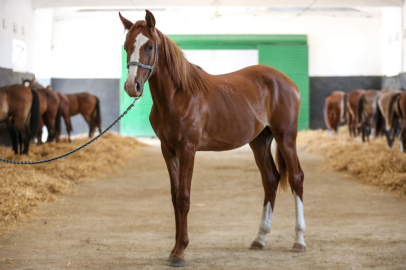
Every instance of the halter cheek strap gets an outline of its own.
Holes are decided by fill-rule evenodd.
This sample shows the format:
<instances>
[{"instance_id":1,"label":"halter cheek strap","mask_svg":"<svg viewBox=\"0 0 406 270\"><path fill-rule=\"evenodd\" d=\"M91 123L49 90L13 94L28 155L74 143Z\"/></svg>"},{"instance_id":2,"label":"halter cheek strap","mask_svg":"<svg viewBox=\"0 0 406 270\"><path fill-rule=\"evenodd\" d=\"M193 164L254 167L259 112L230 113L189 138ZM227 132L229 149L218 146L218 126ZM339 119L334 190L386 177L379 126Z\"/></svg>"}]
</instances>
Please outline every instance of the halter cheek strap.
<instances>
[{"instance_id":1,"label":"halter cheek strap","mask_svg":"<svg viewBox=\"0 0 406 270\"><path fill-rule=\"evenodd\" d=\"M142 68L149 69L150 71L149 75L146 81L148 81L152 74L154 70L155 66L159 53L159 49L157 41L156 40L156 44L154 57L154 61L152 66L143 64L139 62L135 61L131 61L127 63L127 70L132 65L138 66ZM155 28L155 32L158 37L158 35L156 29Z\"/></svg>"}]
</instances>

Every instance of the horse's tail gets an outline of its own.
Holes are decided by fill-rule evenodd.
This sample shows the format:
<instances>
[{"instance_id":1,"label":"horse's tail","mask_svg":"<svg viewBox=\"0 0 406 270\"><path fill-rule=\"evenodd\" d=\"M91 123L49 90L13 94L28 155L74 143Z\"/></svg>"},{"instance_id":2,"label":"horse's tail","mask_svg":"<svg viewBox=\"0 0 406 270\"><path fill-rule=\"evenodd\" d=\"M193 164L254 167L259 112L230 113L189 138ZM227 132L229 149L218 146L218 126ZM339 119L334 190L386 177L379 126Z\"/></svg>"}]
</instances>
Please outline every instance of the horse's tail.
<instances>
[{"instance_id":1,"label":"horse's tail","mask_svg":"<svg viewBox=\"0 0 406 270\"><path fill-rule=\"evenodd\" d=\"M30 113L30 121L29 125L30 135L30 139L36 137L38 130L39 127L40 113L39 98L37 93L35 90L31 90L32 94L32 103Z\"/></svg>"},{"instance_id":2,"label":"horse's tail","mask_svg":"<svg viewBox=\"0 0 406 270\"><path fill-rule=\"evenodd\" d=\"M98 98L96 96L96 104L95 108L93 112L94 125L98 128L100 133L101 133L101 119L100 106L100 102Z\"/></svg>"},{"instance_id":3,"label":"horse's tail","mask_svg":"<svg viewBox=\"0 0 406 270\"><path fill-rule=\"evenodd\" d=\"M375 130L375 137L382 135L384 128L384 121L382 113L379 107L378 102L379 98L377 98L375 102L376 110L374 114Z\"/></svg>"},{"instance_id":4,"label":"horse's tail","mask_svg":"<svg viewBox=\"0 0 406 270\"><path fill-rule=\"evenodd\" d=\"M356 117L356 123L359 124L363 124L361 123L362 121L362 117L364 108L363 107L364 103L363 99L363 95L361 95L360 99L359 99L357 108Z\"/></svg>"},{"instance_id":5,"label":"horse's tail","mask_svg":"<svg viewBox=\"0 0 406 270\"><path fill-rule=\"evenodd\" d=\"M286 190L287 188L288 179L288 175L285 161L279 147L277 147L276 152L276 162L277 166L280 176L280 181L279 183L281 190Z\"/></svg>"},{"instance_id":6,"label":"horse's tail","mask_svg":"<svg viewBox=\"0 0 406 270\"><path fill-rule=\"evenodd\" d=\"M56 134L60 135L61 133L61 107L59 104L58 108L55 121L55 134ZM59 137L55 140L59 141Z\"/></svg>"},{"instance_id":7,"label":"horse's tail","mask_svg":"<svg viewBox=\"0 0 406 270\"><path fill-rule=\"evenodd\" d=\"M343 123L346 121L346 115L347 105L346 107L347 99L347 94L345 93L340 103L340 109L341 107L340 114L340 122Z\"/></svg>"},{"instance_id":8,"label":"horse's tail","mask_svg":"<svg viewBox=\"0 0 406 270\"><path fill-rule=\"evenodd\" d=\"M323 112L324 116L325 123L327 128L330 130L332 128L331 125L329 117L329 101L328 96L325 101L325 104Z\"/></svg>"}]
</instances>

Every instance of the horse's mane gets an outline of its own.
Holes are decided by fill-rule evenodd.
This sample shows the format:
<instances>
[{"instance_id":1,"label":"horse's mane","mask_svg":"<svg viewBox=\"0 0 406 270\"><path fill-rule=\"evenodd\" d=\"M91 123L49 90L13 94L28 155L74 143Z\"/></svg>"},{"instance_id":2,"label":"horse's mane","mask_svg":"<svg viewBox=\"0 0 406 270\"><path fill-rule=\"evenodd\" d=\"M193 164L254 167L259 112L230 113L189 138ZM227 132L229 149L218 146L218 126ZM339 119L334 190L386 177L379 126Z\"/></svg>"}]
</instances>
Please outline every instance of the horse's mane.
<instances>
[{"instance_id":1,"label":"horse's mane","mask_svg":"<svg viewBox=\"0 0 406 270\"><path fill-rule=\"evenodd\" d=\"M211 88L212 84L203 74L207 74L202 68L191 63L186 59L181 49L171 40L165 35L157 29L155 28L157 32L160 43L159 45L159 49L164 55L164 61L166 61L169 73L175 86L178 90L193 94L198 92L205 91ZM153 36L156 32L147 27L146 21L142 20L135 22L128 32L127 36L136 29L140 27L146 28L150 35Z\"/></svg>"},{"instance_id":2,"label":"horse's mane","mask_svg":"<svg viewBox=\"0 0 406 270\"><path fill-rule=\"evenodd\" d=\"M160 40L160 44L159 48L163 53L168 67L168 71L174 83L176 88L187 93L192 93L190 94L206 91L211 88L212 88L212 84L204 74L207 74L202 68L189 62L185 57L181 49L171 40L165 35L158 30L157 31Z\"/></svg>"}]
</instances>

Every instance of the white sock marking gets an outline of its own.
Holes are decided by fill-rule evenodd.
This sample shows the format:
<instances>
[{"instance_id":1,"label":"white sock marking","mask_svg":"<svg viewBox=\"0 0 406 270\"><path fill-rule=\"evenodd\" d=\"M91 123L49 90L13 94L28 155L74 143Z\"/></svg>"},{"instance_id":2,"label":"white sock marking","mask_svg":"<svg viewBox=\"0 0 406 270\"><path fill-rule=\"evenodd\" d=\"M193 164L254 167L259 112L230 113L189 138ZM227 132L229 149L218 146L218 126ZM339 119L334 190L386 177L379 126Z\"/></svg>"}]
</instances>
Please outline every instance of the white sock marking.
<instances>
[{"instance_id":1,"label":"white sock marking","mask_svg":"<svg viewBox=\"0 0 406 270\"><path fill-rule=\"evenodd\" d=\"M304 239L304 235L306 228L304 217L303 204L301 200L296 194L297 193L293 192L294 196L295 204L296 220L295 229L295 238L294 243L299 243L305 246L306 246Z\"/></svg>"},{"instance_id":2,"label":"white sock marking","mask_svg":"<svg viewBox=\"0 0 406 270\"><path fill-rule=\"evenodd\" d=\"M266 234L270 233L271 228L271 224L273 213L270 204L269 200L268 203L263 207L263 211L259 227L259 230L257 236L254 241L259 243L265 246L264 239L266 235Z\"/></svg>"},{"instance_id":3,"label":"white sock marking","mask_svg":"<svg viewBox=\"0 0 406 270\"><path fill-rule=\"evenodd\" d=\"M134 61L139 62L140 53L140 49L148 40L147 36L146 38L141 32L136 38L135 40L134 47L134 51L130 58L130 61ZM132 65L129 68L129 70L127 78L127 82L133 83L136 75L137 75L138 66Z\"/></svg>"}]
</instances>

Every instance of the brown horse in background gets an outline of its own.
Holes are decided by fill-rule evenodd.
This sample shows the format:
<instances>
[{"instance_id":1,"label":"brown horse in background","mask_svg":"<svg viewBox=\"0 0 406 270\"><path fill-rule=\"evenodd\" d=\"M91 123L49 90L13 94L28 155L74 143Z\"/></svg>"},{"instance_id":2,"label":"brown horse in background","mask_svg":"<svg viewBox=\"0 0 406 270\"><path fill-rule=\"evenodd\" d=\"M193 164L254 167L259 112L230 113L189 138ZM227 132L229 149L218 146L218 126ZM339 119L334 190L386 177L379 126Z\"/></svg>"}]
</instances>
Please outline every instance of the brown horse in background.
<instances>
[{"instance_id":1,"label":"brown horse in background","mask_svg":"<svg viewBox=\"0 0 406 270\"><path fill-rule=\"evenodd\" d=\"M69 142L71 142L70 133L72 132L72 128L70 116L69 98L66 94L56 91L54 92L57 93L57 94L60 100L60 105L61 115L64 120L68 137ZM59 141L61 133L60 125L59 125L56 131L55 137L57 141ZM54 91L52 87L53 86L47 86L46 88L50 90Z\"/></svg>"},{"instance_id":2,"label":"brown horse in background","mask_svg":"<svg viewBox=\"0 0 406 270\"><path fill-rule=\"evenodd\" d=\"M401 94L397 100L398 102L397 104L399 113L402 120L402 126L400 135L399 140L400 138L400 143L401 151L406 152L406 107L406 91L402 91L404 92Z\"/></svg>"},{"instance_id":3,"label":"brown horse in background","mask_svg":"<svg viewBox=\"0 0 406 270\"><path fill-rule=\"evenodd\" d=\"M357 137L360 133L361 129L359 124L359 120L357 116L359 101L361 97L366 91L367 90L359 89L347 93L347 108L346 112L347 118L348 127L350 136Z\"/></svg>"},{"instance_id":4,"label":"brown horse in background","mask_svg":"<svg viewBox=\"0 0 406 270\"><path fill-rule=\"evenodd\" d=\"M324 112L324 117L325 123L328 129L331 135L333 131L338 134L338 127L340 123L345 121L345 98L346 94L342 91L334 91L326 97L325 101Z\"/></svg>"},{"instance_id":5,"label":"brown horse in background","mask_svg":"<svg viewBox=\"0 0 406 270\"><path fill-rule=\"evenodd\" d=\"M39 99L36 92L22 85L11 85L0 88L0 122L6 122L8 130L10 134L13 149L16 154L28 154L30 139L36 135L39 121Z\"/></svg>"},{"instance_id":6,"label":"brown horse in background","mask_svg":"<svg viewBox=\"0 0 406 270\"><path fill-rule=\"evenodd\" d=\"M101 121L100 103L98 97L92 94L85 92L80 92L82 93L68 94L67 95L69 102L69 107L70 115L74 116L78 114L81 114L87 123L89 127L89 138L93 137L96 127L101 134ZM69 138L70 141L70 135Z\"/></svg>"},{"instance_id":7,"label":"brown horse in background","mask_svg":"<svg viewBox=\"0 0 406 270\"><path fill-rule=\"evenodd\" d=\"M388 146L392 148L395 137L400 133L402 124L401 119L402 118L399 106L398 100L402 92L399 90L383 90L378 100L379 108L385 121L384 133L387 139Z\"/></svg>"},{"instance_id":8,"label":"brown horse in background","mask_svg":"<svg viewBox=\"0 0 406 270\"><path fill-rule=\"evenodd\" d=\"M258 233L251 245L251 249L262 249L264 245L264 238L270 231L278 185L285 186L289 183L294 197L296 214L295 237L292 251L303 251L307 248L304 239L305 225L303 209L303 186L304 174L301 168L296 148L300 94L296 85L288 76L270 66L260 65L248 67L238 71L222 75L210 75L197 66L188 62L177 45L155 27L155 18L148 10L144 21L138 21L134 24L120 15L123 25L128 31L124 45L126 51L129 72L124 87L127 94L132 97L140 97L148 80L153 102L149 121L161 142L161 148L167 167L171 184L171 192L176 224L175 244L168 259L170 266L183 266L185 262L185 250L189 242L187 220L190 204L191 183L196 151L223 151L238 148L248 143L253 151L256 163L261 174L264 191L263 211ZM277 168L270 150L271 141L275 138L277 145Z\"/></svg>"},{"instance_id":9,"label":"brown horse in background","mask_svg":"<svg viewBox=\"0 0 406 270\"><path fill-rule=\"evenodd\" d=\"M369 141L369 138L371 134L376 138L381 132L382 120L382 116L379 109L378 104L378 99L381 94L381 92L377 90L369 90L360 97L358 106L357 115L361 128L362 138L363 142Z\"/></svg>"},{"instance_id":10,"label":"brown horse in background","mask_svg":"<svg viewBox=\"0 0 406 270\"><path fill-rule=\"evenodd\" d=\"M44 123L47 128L48 134L47 142L52 142L55 138L58 143L59 139L55 137L57 130L60 130L61 119L60 101L59 97L54 91L45 88L35 80L35 76L32 80L26 79L22 79L24 85L34 90L38 93L40 104L40 121L38 130L37 135L37 143L38 145L42 144L42 130Z\"/></svg>"}]
</instances>

